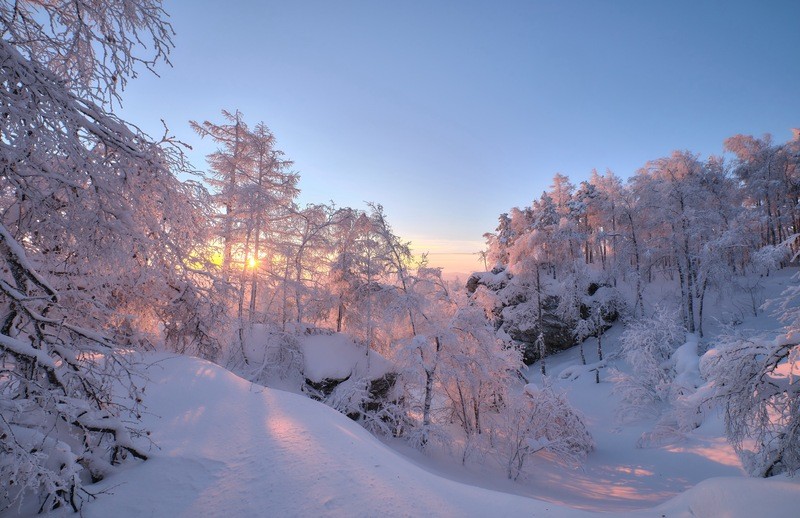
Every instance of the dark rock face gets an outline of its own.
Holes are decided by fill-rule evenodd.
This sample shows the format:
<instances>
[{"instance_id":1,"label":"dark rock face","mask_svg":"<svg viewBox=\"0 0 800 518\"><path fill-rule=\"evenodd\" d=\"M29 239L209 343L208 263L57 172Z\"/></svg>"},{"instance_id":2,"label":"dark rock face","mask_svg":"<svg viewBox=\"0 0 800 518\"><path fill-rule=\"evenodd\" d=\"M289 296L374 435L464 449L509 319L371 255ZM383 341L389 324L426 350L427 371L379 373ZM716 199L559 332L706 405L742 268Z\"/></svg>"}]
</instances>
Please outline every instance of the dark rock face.
<instances>
[{"instance_id":1,"label":"dark rock face","mask_svg":"<svg viewBox=\"0 0 800 518\"><path fill-rule=\"evenodd\" d=\"M351 408L346 415L356 421L360 421L363 412L378 412L388 403L393 401L392 393L397 381L398 373L390 372L382 376L368 381L366 397L361 400L357 409ZM327 402L329 398L339 386L351 379L351 375L341 379L326 378L320 381L316 382L306 378L303 390L311 398L323 402Z\"/></svg>"},{"instance_id":2,"label":"dark rock face","mask_svg":"<svg viewBox=\"0 0 800 518\"><path fill-rule=\"evenodd\" d=\"M498 329L506 332L510 338L521 345L523 354L523 360L528 366L540 358L540 353L536 343L541 332L547 353L551 353L567 349L575 345L574 334L575 323L566 321L556 314L559 301L557 296L548 296L543 298L542 303L541 323L537 325L538 317L538 309L535 301L523 301L514 305L507 306L507 310L502 312L502 318L499 323ZM528 311L514 311L524 305Z\"/></svg>"},{"instance_id":3,"label":"dark rock face","mask_svg":"<svg viewBox=\"0 0 800 518\"><path fill-rule=\"evenodd\" d=\"M514 276L500 268L496 268L490 272L478 272L471 275L467 282L466 287L471 297L475 298L479 289L483 287L482 295L491 297L495 303L490 312L498 334L505 334L523 350L523 360L528 366L541 357L536 343L541 332L547 354L564 350L578 344L575 337L576 321L566 319L558 314L559 297L551 294L541 294L541 321L538 299L531 291L513 281ZM586 296L580 308L581 318L588 319L596 302L595 295L603 293L607 287L596 283L588 285ZM610 327L610 323L618 318L617 310L612 306L601 311L603 321L608 323L604 328Z\"/></svg>"},{"instance_id":4,"label":"dark rock face","mask_svg":"<svg viewBox=\"0 0 800 518\"><path fill-rule=\"evenodd\" d=\"M311 399L324 402L328 396L332 394L335 388L345 381L349 380L351 376L348 376L342 379L325 378L317 382L307 378L305 380L305 385L302 390L307 393Z\"/></svg>"},{"instance_id":5,"label":"dark rock face","mask_svg":"<svg viewBox=\"0 0 800 518\"><path fill-rule=\"evenodd\" d=\"M390 401L392 392L398 377L397 373L391 372L379 378L370 381L368 389L369 397L364 403L363 407L366 412L377 412L383 407L384 403ZM359 417L350 417L356 420Z\"/></svg>"}]
</instances>

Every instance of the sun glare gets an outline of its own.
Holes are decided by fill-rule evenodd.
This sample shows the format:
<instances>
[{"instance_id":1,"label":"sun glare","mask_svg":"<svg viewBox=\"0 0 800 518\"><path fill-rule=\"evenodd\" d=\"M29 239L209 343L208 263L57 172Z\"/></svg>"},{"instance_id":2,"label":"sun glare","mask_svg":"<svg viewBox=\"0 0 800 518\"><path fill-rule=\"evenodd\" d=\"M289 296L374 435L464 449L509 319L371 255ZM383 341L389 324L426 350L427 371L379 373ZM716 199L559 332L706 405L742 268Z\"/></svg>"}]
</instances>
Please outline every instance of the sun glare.
<instances>
[{"instance_id":1,"label":"sun glare","mask_svg":"<svg viewBox=\"0 0 800 518\"><path fill-rule=\"evenodd\" d=\"M254 258L249 258L248 261L248 265L250 268L254 268L258 265L258 261Z\"/></svg>"}]
</instances>

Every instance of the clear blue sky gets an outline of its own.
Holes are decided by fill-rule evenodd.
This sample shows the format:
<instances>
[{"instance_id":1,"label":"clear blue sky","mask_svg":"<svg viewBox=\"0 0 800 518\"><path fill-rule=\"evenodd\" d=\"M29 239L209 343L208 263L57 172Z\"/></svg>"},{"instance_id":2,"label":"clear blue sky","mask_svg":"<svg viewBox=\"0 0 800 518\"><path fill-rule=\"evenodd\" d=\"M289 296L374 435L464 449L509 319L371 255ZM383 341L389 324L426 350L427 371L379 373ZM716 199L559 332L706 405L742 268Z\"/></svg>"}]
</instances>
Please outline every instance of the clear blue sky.
<instances>
[{"instance_id":1,"label":"clear blue sky","mask_svg":"<svg viewBox=\"0 0 800 518\"><path fill-rule=\"evenodd\" d=\"M800 1L402 1L248 1L164 0L177 33L172 69L161 67L161 79L143 73L125 92L123 116L158 136L162 117L179 137L196 147L190 156L197 167L205 167L204 156L215 148L189 131L188 119L220 121L219 109L241 110L252 125L264 120L301 175L302 203L334 200L339 205L362 207L365 200L383 204L397 233L434 252L472 252L480 249L483 233L494 229L498 215L511 207L527 205L545 189L556 172L565 173L576 183L587 178L593 167L627 177L647 161L683 148L704 154L721 154L723 138L739 133L760 135L770 131L779 142L790 138L790 128L800 126Z\"/></svg>"}]
</instances>

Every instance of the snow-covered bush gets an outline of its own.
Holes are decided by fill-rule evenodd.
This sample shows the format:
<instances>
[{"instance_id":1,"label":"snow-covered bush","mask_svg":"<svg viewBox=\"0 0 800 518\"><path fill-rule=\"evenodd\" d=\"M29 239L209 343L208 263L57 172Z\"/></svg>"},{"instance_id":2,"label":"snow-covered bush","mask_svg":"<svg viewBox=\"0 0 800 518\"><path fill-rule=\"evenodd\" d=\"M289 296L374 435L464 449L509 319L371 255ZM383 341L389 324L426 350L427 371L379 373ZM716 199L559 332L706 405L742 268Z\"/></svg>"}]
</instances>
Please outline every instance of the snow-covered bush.
<instances>
[{"instance_id":1,"label":"snow-covered bush","mask_svg":"<svg viewBox=\"0 0 800 518\"><path fill-rule=\"evenodd\" d=\"M0 486L0 502L12 502L24 495L26 491L41 492L78 500L80 496L79 491L82 467L68 444L29 428L6 429L0 424L2 444L0 448L0 478L4 482ZM39 509L43 511L50 508L57 500L53 498L43 501ZM13 443L9 438L8 432L14 432ZM14 448L15 445L24 445L24 449ZM12 402L0 402L5 407Z\"/></svg>"},{"instance_id":2,"label":"snow-covered bush","mask_svg":"<svg viewBox=\"0 0 800 518\"><path fill-rule=\"evenodd\" d=\"M655 447L684 438L686 433L700 426L713 405L707 399L708 390L700 371L699 340L697 334L691 334L686 337L686 342L677 348L671 356L668 364L671 368L672 379L667 387L666 393L667 401L670 405L668 409L655 424L652 430L644 433L637 442L638 447Z\"/></svg>"},{"instance_id":3,"label":"snow-covered bush","mask_svg":"<svg viewBox=\"0 0 800 518\"><path fill-rule=\"evenodd\" d=\"M541 387L531 384L526 385L521 394L510 396L505 407L497 417L498 453L503 460L508 478L515 480L522 474L526 461L530 456L540 453L547 455L556 462L570 466L578 466L594 448L594 442L580 414L572 408L564 395L556 392L548 382Z\"/></svg>"},{"instance_id":4,"label":"snow-covered bush","mask_svg":"<svg viewBox=\"0 0 800 518\"><path fill-rule=\"evenodd\" d=\"M791 258L791 249L785 242L777 245L766 245L753 252L751 258L753 270L758 273L769 275L770 271L778 270L783 264Z\"/></svg>"},{"instance_id":5,"label":"snow-covered bush","mask_svg":"<svg viewBox=\"0 0 800 518\"><path fill-rule=\"evenodd\" d=\"M45 345L34 339L30 345L17 338L10 338L0 335L4 349L2 359L5 375L0 378L0 478L3 482L0 491L0 512L30 494L38 498L40 512L68 505L77 511L89 494L80 489L84 483L103 478L110 473L115 465L129 458L147 459L144 450L132 440L145 433L129 423L137 418L140 387L131 381L133 368L124 356L114 354L112 347L66 332L48 345L59 352L52 357L36 347ZM130 383L127 388L133 399L128 406L113 397L112 387L121 383Z\"/></svg>"},{"instance_id":6,"label":"snow-covered bush","mask_svg":"<svg viewBox=\"0 0 800 518\"><path fill-rule=\"evenodd\" d=\"M299 392L304 382L303 370L304 366L304 358L299 339L294 335L266 325L255 324L248 330L243 343L238 347L230 347L228 356L226 360L226 367L246 379L260 385L283 389Z\"/></svg>"},{"instance_id":7,"label":"snow-covered bush","mask_svg":"<svg viewBox=\"0 0 800 518\"><path fill-rule=\"evenodd\" d=\"M173 282L171 300L157 311L163 324L163 339L165 348L181 354L193 355L212 361L219 361L223 352L222 337L227 335L228 320L223 297L231 291L220 286L221 282L215 282L214 289L203 289L193 282Z\"/></svg>"},{"instance_id":8,"label":"snow-covered bush","mask_svg":"<svg viewBox=\"0 0 800 518\"><path fill-rule=\"evenodd\" d=\"M685 333L674 311L657 308L653 316L641 318L628 324L620 339L622 355L632 370L630 374L617 371L613 374L615 385L614 391L622 397L622 404L619 410L619 417L625 420L658 413L653 404L668 400L675 375L674 365L670 360L671 356L684 339Z\"/></svg>"}]
</instances>

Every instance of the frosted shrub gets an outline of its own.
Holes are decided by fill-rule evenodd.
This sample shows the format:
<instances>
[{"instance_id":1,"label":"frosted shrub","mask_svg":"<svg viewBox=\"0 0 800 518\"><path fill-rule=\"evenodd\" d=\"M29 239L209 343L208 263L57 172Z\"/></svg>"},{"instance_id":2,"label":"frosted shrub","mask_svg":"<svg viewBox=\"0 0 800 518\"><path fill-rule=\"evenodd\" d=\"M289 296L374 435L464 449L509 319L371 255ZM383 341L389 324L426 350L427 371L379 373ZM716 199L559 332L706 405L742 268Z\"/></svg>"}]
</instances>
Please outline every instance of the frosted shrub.
<instances>
[{"instance_id":1,"label":"frosted shrub","mask_svg":"<svg viewBox=\"0 0 800 518\"><path fill-rule=\"evenodd\" d=\"M298 339L294 335L261 325L254 325L245 339L243 347L232 347L226 363L228 369L239 374L246 379L260 385L297 391L303 386L304 380L303 372L304 364L303 354Z\"/></svg>"},{"instance_id":2,"label":"frosted shrub","mask_svg":"<svg viewBox=\"0 0 800 518\"><path fill-rule=\"evenodd\" d=\"M628 374L617 371L612 375L616 384L614 391L622 397L622 405L619 411L620 417L624 420L634 419L635 417L655 413L654 403L667 401L675 374L674 367L670 361L671 355L683 341L684 331L678 322L675 312L658 309L652 317L645 317L630 323L621 337L622 355L631 367L632 373Z\"/></svg>"},{"instance_id":3,"label":"frosted shrub","mask_svg":"<svg viewBox=\"0 0 800 518\"><path fill-rule=\"evenodd\" d=\"M520 395L512 396L506 407L499 416L498 427L500 457L504 462L508 478L516 481L522 472L526 461L530 456L541 453L549 455L556 462L570 466L580 465L588 454L594 449L594 442L581 416L571 406L563 394L556 393L548 383L541 388L529 383Z\"/></svg>"}]
</instances>

